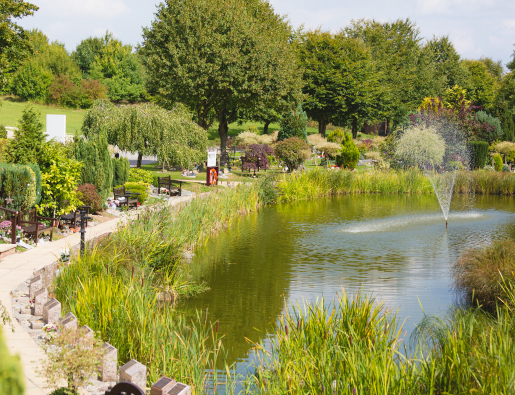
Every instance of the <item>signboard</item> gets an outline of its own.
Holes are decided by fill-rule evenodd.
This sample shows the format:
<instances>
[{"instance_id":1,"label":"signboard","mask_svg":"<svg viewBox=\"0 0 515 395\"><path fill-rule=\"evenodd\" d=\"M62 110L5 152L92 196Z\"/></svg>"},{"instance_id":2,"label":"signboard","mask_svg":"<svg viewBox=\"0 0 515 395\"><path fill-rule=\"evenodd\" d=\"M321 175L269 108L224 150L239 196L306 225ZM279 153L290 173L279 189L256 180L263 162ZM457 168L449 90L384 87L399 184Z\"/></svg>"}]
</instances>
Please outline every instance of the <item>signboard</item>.
<instances>
[{"instance_id":1,"label":"signboard","mask_svg":"<svg viewBox=\"0 0 515 395\"><path fill-rule=\"evenodd\" d=\"M66 131L66 115L59 115L47 114L46 119L46 127L47 141L54 139L62 143L65 143Z\"/></svg>"},{"instance_id":2,"label":"signboard","mask_svg":"<svg viewBox=\"0 0 515 395\"><path fill-rule=\"evenodd\" d=\"M216 156L217 152L215 151L208 151L207 167L216 167Z\"/></svg>"}]
</instances>

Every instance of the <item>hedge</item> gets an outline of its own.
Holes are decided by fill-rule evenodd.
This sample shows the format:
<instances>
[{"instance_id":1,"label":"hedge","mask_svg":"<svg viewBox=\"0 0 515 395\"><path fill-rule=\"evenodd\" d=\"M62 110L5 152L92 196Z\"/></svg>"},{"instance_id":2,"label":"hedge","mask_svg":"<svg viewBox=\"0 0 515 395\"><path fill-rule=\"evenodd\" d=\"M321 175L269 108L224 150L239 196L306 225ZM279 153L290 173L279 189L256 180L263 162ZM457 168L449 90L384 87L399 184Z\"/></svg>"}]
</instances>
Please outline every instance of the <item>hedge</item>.
<instances>
[{"instance_id":1,"label":"hedge","mask_svg":"<svg viewBox=\"0 0 515 395\"><path fill-rule=\"evenodd\" d=\"M19 210L25 210L29 209L35 205L37 196L37 179L36 172L26 165L6 164L0 164L0 204L8 209ZM6 201L7 198L12 198L12 204ZM41 180L38 186L41 192ZM40 172L38 177L41 177Z\"/></svg>"},{"instance_id":2,"label":"hedge","mask_svg":"<svg viewBox=\"0 0 515 395\"><path fill-rule=\"evenodd\" d=\"M489 147L489 143L482 141L470 141L471 163L471 167L474 169L482 169L485 165L488 158L489 150L488 152Z\"/></svg>"},{"instance_id":3,"label":"hedge","mask_svg":"<svg viewBox=\"0 0 515 395\"><path fill-rule=\"evenodd\" d=\"M129 177L130 163L127 158L122 158L118 159L116 158L112 158L113 170L113 184L112 182L113 187L117 187L123 185L128 181Z\"/></svg>"}]
</instances>

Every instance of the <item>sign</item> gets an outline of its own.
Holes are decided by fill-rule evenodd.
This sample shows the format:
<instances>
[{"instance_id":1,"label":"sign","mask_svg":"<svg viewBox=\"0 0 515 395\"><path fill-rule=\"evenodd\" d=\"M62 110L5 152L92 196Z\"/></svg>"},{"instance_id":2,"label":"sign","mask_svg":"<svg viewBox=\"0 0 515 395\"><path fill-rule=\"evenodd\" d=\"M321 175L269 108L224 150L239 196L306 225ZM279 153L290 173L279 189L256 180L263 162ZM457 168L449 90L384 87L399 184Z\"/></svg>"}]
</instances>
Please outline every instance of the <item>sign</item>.
<instances>
[{"instance_id":1,"label":"sign","mask_svg":"<svg viewBox=\"0 0 515 395\"><path fill-rule=\"evenodd\" d=\"M58 142L65 143L66 131L66 115L59 115L47 114L46 119L46 127L47 141L53 139Z\"/></svg>"},{"instance_id":2,"label":"sign","mask_svg":"<svg viewBox=\"0 0 515 395\"><path fill-rule=\"evenodd\" d=\"M216 156L217 152L215 151L208 151L207 167L216 167Z\"/></svg>"}]
</instances>

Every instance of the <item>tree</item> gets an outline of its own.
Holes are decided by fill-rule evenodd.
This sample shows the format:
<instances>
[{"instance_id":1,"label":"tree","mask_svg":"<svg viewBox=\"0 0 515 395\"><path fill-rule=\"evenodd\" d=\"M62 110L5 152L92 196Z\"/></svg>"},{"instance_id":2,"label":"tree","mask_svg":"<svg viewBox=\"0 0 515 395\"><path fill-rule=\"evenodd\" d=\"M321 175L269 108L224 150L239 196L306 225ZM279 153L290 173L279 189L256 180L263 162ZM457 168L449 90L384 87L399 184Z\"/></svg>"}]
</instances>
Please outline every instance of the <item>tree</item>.
<instances>
[{"instance_id":1,"label":"tree","mask_svg":"<svg viewBox=\"0 0 515 395\"><path fill-rule=\"evenodd\" d=\"M397 158L408 164L417 166L423 169L428 169L442 165L446 150L446 142L439 134L437 130L431 127L426 127L414 126L407 129L398 140L395 153Z\"/></svg>"},{"instance_id":2,"label":"tree","mask_svg":"<svg viewBox=\"0 0 515 395\"><path fill-rule=\"evenodd\" d=\"M105 44L113 39L112 34L107 31L105 37L90 37L81 41L77 46L75 51L71 55L81 70L84 76L89 76L90 71L92 66L95 62L96 57L100 56L102 49L107 45Z\"/></svg>"},{"instance_id":3,"label":"tree","mask_svg":"<svg viewBox=\"0 0 515 395\"><path fill-rule=\"evenodd\" d=\"M491 109L494 99L495 78L490 73L486 65L482 62L478 60L462 60L462 64L469 70L471 76L469 81L470 87L467 91L470 99L476 105L481 106L486 110Z\"/></svg>"},{"instance_id":4,"label":"tree","mask_svg":"<svg viewBox=\"0 0 515 395\"><path fill-rule=\"evenodd\" d=\"M339 155L336 156L336 164L342 168L349 169L355 169L360 157L360 153L358 149L354 143L352 137L349 133L346 133L342 142L342 147Z\"/></svg>"},{"instance_id":5,"label":"tree","mask_svg":"<svg viewBox=\"0 0 515 395\"><path fill-rule=\"evenodd\" d=\"M217 120L222 149L225 154L228 135L228 124L237 120L240 110L258 108L264 103L272 108L274 102L286 96L300 84L293 48L290 44L291 28L284 18L275 14L269 3L261 0L167 0L159 5L156 16L150 28L145 28L143 33L144 41L141 51L149 72L150 89L160 98L166 107L172 107L175 102L182 102L192 110L201 128L207 129Z\"/></svg>"},{"instance_id":6,"label":"tree","mask_svg":"<svg viewBox=\"0 0 515 395\"><path fill-rule=\"evenodd\" d=\"M2 0L0 3L0 91L3 91L6 85L8 75L13 72L22 61L32 52L27 31L14 22L15 19L19 19L31 15L39 9L36 5L26 2L18 0Z\"/></svg>"},{"instance_id":7,"label":"tree","mask_svg":"<svg viewBox=\"0 0 515 395\"><path fill-rule=\"evenodd\" d=\"M298 137L305 141L306 141L307 137L307 127L308 119L306 114L303 110L300 103L295 110L292 110L284 115L281 121L281 128L278 135L278 140L281 141L291 137Z\"/></svg>"},{"instance_id":8,"label":"tree","mask_svg":"<svg viewBox=\"0 0 515 395\"><path fill-rule=\"evenodd\" d=\"M6 161L10 163L25 164L39 164L41 159L43 149L46 143L46 136L43 131L43 124L39 121L40 113L29 105L23 110L22 117L19 122L18 129L15 133L14 139L9 140L5 155Z\"/></svg>"},{"instance_id":9,"label":"tree","mask_svg":"<svg viewBox=\"0 0 515 395\"><path fill-rule=\"evenodd\" d=\"M299 167L304 161L310 157L309 147L305 141L297 137L291 137L289 138L278 142L274 148L275 155L288 167L288 171L291 172Z\"/></svg>"}]
</instances>

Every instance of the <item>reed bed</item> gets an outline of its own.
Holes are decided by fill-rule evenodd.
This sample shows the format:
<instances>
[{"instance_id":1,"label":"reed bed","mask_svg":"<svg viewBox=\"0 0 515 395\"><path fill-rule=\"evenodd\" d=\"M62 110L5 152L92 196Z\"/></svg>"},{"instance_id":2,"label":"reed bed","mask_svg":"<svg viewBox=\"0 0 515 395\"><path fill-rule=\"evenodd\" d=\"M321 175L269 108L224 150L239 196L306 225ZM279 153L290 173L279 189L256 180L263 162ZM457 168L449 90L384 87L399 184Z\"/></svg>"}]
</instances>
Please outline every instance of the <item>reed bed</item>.
<instances>
[{"instance_id":1,"label":"reed bed","mask_svg":"<svg viewBox=\"0 0 515 395\"><path fill-rule=\"evenodd\" d=\"M278 179L277 186L280 191L278 201L288 201L303 200L338 194L363 194L367 193L394 194L433 194L434 190L428 177L421 171L417 169L379 171L381 170L373 170L361 173L342 170L316 169L290 175L283 175ZM509 172L481 171L458 171L455 183L455 193L463 193L515 195L515 174Z\"/></svg>"}]
</instances>

